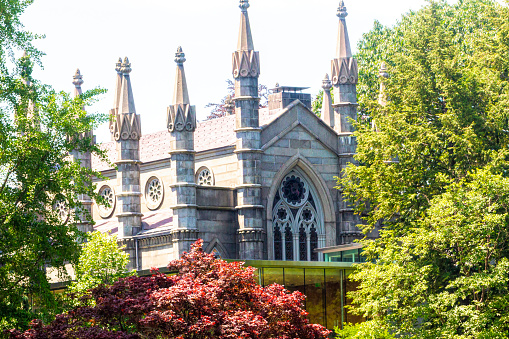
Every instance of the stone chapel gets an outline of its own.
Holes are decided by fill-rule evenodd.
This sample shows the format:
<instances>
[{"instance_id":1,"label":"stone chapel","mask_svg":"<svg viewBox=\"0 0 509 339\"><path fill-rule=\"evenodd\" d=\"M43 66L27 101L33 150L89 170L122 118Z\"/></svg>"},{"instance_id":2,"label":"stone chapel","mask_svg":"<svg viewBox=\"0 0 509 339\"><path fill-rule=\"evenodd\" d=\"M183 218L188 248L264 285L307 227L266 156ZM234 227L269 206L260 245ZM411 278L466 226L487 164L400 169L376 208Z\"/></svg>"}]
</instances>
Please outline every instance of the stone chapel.
<instances>
[{"instance_id":1,"label":"stone chapel","mask_svg":"<svg viewBox=\"0 0 509 339\"><path fill-rule=\"evenodd\" d=\"M360 245L351 243L362 236L356 225L360 222L337 188L337 177L348 163L352 162L356 147L351 120L357 118L356 86L358 79L358 65L352 54L345 19L348 13L342 0L337 11L339 29L336 52L332 57L330 78L327 74L322 82L324 93L321 119L311 111L311 95L300 92L303 88L279 86L272 90L267 108L259 109L258 82L261 67L259 51L255 51L248 13L249 0L240 0L240 26L237 50L232 53L232 72L235 84L235 96L225 104L229 114L223 117L197 123L195 106L191 102L184 69L185 55L180 46L175 54L176 70L173 104L166 108L167 126L160 132L141 135L142 118L136 111L130 79L131 65L127 57L116 64L116 88L109 127L113 141L101 145L114 167L88 154L73 154L82 164L100 172L106 179L94 178L98 191L109 203L103 206L81 197L93 217L94 225L84 220L81 226L86 231L97 230L116 234L130 255L132 268L140 270L166 266L170 260L177 258L199 238L204 239L204 249L226 259L307 262L333 261L325 255L331 250L356 249ZM82 77L78 70L73 80L76 96L81 93ZM334 102L329 92L332 87L334 95Z\"/></svg>"}]
</instances>

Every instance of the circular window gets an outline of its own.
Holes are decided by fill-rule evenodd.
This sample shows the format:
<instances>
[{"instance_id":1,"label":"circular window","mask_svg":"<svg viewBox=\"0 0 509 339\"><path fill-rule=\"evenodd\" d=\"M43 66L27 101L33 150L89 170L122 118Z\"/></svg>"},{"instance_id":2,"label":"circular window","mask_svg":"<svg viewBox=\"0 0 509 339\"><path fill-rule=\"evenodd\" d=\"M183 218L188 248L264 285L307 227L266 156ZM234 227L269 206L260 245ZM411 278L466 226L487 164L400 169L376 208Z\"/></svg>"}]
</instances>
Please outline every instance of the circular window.
<instances>
[{"instance_id":1,"label":"circular window","mask_svg":"<svg viewBox=\"0 0 509 339\"><path fill-rule=\"evenodd\" d=\"M107 204L103 205L102 204L98 206L99 214L102 218L110 218L113 213L115 206L115 195L113 189L109 186L105 185L101 189L100 188L99 195L103 197L103 198L106 203Z\"/></svg>"},{"instance_id":2,"label":"circular window","mask_svg":"<svg viewBox=\"0 0 509 339\"><path fill-rule=\"evenodd\" d=\"M205 167L202 167L198 172L197 177L197 181L198 185L207 186L212 186L213 184L213 176L211 170Z\"/></svg>"},{"instance_id":3,"label":"circular window","mask_svg":"<svg viewBox=\"0 0 509 339\"><path fill-rule=\"evenodd\" d=\"M163 185L160 179L156 177L151 177L147 182L145 192L145 197L148 208L152 210L159 208L162 202L163 198L164 188L163 190Z\"/></svg>"},{"instance_id":4,"label":"circular window","mask_svg":"<svg viewBox=\"0 0 509 339\"><path fill-rule=\"evenodd\" d=\"M53 206L58 218L62 224L64 224L68 221L69 217L69 210L66 203L64 199L60 199L56 201L55 202Z\"/></svg>"},{"instance_id":5,"label":"circular window","mask_svg":"<svg viewBox=\"0 0 509 339\"><path fill-rule=\"evenodd\" d=\"M303 205L306 201L308 196L308 190L307 186L304 181L299 177L293 174L286 177L283 181L281 187L281 194L284 199L289 205L294 207Z\"/></svg>"}]
</instances>

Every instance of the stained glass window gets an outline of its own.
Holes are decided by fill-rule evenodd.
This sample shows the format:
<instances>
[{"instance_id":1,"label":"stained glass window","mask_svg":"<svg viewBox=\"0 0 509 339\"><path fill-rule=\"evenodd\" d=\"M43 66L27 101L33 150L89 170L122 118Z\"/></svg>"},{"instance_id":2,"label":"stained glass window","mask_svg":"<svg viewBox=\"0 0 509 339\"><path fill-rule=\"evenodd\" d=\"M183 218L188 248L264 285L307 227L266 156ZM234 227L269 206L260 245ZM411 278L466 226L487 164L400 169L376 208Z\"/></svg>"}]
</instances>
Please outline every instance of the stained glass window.
<instances>
[{"instance_id":1,"label":"stained glass window","mask_svg":"<svg viewBox=\"0 0 509 339\"><path fill-rule=\"evenodd\" d=\"M278 225L277 224L274 228L274 252L275 260L281 260L283 259L282 252L282 240L281 231Z\"/></svg>"}]
</instances>

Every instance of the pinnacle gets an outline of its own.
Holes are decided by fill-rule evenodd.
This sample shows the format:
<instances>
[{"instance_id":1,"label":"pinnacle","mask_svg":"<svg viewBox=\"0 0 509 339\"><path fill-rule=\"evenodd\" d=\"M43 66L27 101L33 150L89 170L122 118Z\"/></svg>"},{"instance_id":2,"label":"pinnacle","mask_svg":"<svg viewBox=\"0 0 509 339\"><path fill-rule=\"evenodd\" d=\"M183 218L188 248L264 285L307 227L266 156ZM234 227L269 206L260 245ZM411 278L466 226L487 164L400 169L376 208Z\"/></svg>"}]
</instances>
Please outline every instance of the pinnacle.
<instances>
[{"instance_id":1,"label":"pinnacle","mask_svg":"<svg viewBox=\"0 0 509 339\"><path fill-rule=\"evenodd\" d=\"M177 64L178 65L183 65L183 64L186 60L185 56L185 52L184 54L182 48L180 45L177 49L177 51L175 54L175 61Z\"/></svg>"},{"instance_id":2,"label":"pinnacle","mask_svg":"<svg viewBox=\"0 0 509 339\"><path fill-rule=\"evenodd\" d=\"M76 87L82 87L80 86L84 83L83 78L83 77L80 72L79 67L76 71L74 76L73 77L73 82L72 82L75 86Z\"/></svg>"},{"instance_id":3,"label":"pinnacle","mask_svg":"<svg viewBox=\"0 0 509 339\"><path fill-rule=\"evenodd\" d=\"M124 60L121 65L120 71L124 74L128 74L132 71L131 64L129 61L128 57L125 57Z\"/></svg>"},{"instance_id":4,"label":"pinnacle","mask_svg":"<svg viewBox=\"0 0 509 339\"><path fill-rule=\"evenodd\" d=\"M242 11L247 11L247 8L251 7L250 6L249 1L247 0L240 0L239 9L240 7Z\"/></svg>"},{"instance_id":5,"label":"pinnacle","mask_svg":"<svg viewBox=\"0 0 509 339\"><path fill-rule=\"evenodd\" d=\"M248 0L240 0L240 5L238 6L242 9L238 42L238 46L237 51L253 51L254 49L251 30L249 20L247 9L250 5L249 6Z\"/></svg>"},{"instance_id":6,"label":"pinnacle","mask_svg":"<svg viewBox=\"0 0 509 339\"><path fill-rule=\"evenodd\" d=\"M330 90L332 87L332 83L329 78L329 76L326 72L324 79L322 81L322 88L325 90Z\"/></svg>"},{"instance_id":7,"label":"pinnacle","mask_svg":"<svg viewBox=\"0 0 509 339\"><path fill-rule=\"evenodd\" d=\"M383 60L382 62L379 69L379 76L384 78L388 78L389 76L388 72L387 71L386 64Z\"/></svg>"},{"instance_id":8,"label":"pinnacle","mask_svg":"<svg viewBox=\"0 0 509 339\"><path fill-rule=\"evenodd\" d=\"M122 60L120 56L118 60L116 63L115 69L119 74L121 69L122 64Z\"/></svg>"},{"instance_id":9,"label":"pinnacle","mask_svg":"<svg viewBox=\"0 0 509 339\"><path fill-rule=\"evenodd\" d=\"M337 15L340 19L344 19L348 15L347 10L347 9L344 4L344 1L342 0L340 0L339 5L337 12Z\"/></svg>"}]
</instances>

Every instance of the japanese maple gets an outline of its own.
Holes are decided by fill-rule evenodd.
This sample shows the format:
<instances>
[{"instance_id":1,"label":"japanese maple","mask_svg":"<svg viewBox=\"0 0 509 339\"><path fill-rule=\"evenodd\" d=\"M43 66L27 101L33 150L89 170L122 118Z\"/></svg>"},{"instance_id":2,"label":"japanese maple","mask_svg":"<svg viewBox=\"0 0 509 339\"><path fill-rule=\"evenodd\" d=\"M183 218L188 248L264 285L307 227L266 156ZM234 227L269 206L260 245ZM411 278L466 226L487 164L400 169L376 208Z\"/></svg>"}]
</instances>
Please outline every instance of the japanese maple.
<instances>
[{"instance_id":1,"label":"japanese maple","mask_svg":"<svg viewBox=\"0 0 509 339\"><path fill-rule=\"evenodd\" d=\"M120 279L110 286L102 285L92 290L82 298L92 298L95 302L95 307L87 303L59 316L51 323L46 326L39 321L32 322L32 328L23 333L11 330L11 338L194 338L325 338L330 333L319 324L310 324L307 318L307 312L302 308L304 297L299 291L291 293L282 286L275 284L265 287L258 285L254 278L254 267L245 267L239 262L228 263L202 251L203 240L198 240L192 247L191 251L183 255L181 259L172 261L168 267L175 275L167 276L154 269L152 277L129 277Z\"/></svg>"}]
</instances>

